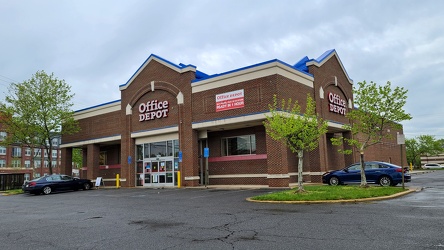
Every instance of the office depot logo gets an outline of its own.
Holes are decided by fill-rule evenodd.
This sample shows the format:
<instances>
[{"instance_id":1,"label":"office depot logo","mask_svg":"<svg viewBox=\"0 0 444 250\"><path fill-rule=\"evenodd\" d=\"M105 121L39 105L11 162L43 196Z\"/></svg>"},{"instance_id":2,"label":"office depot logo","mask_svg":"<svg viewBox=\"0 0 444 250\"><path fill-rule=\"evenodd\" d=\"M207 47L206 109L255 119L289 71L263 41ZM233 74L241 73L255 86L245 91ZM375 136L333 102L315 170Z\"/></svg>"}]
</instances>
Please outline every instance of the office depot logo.
<instances>
[{"instance_id":1,"label":"office depot logo","mask_svg":"<svg viewBox=\"0 0 444 250\"><path fill-rule=\"evenodd\" d=\"M169 102L165 100L165 101L152 100L145 103L141 103L139 106L139 120L140 122L145 121L163 118L168 116L169 108Z\"/></svg>"},{"instance_id":2,"label":"office depot logo","mask_svg":"<svg viewBox=\"0 0 444 250\"><path fill-rule=\"evenodd\" d=\"M337 94L334 94L330 92L329 94L328 92L329 107L329 111L343 115L347 114L346 113L347 107L347 102L343 99Z\"/></svg>"}]
</instances>

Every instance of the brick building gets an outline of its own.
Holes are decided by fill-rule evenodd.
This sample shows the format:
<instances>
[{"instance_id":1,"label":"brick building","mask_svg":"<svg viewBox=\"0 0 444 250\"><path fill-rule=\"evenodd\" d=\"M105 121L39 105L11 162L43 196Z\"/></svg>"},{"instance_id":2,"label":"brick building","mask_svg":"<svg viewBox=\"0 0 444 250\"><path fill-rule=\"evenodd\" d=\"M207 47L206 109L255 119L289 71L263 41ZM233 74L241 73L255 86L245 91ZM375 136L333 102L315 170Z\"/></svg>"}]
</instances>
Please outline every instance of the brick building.
<instances>
[{"instance_id":1,"label":"brick building","mask_svg":"<svg viewBox=\"0 0 444 250\"><path fill-rule=\"evenodd\" d=\"M50 162L49 157L46 151L43 147L33 147L33 148L19 144L13 144L5 146L0 146L0 174L24 174L24 180L30 180L44 175L49 173L49 167L51 166L54 173L60 173L61 153L59 148L60 138L53 138L53 149L51 150L52 158L52 162ZM0 142L8 135L4 130L2 132L2 126L0 123Z\"/></svg>"},{"instance_id":2,"label":"brick building","mask_svg":"<svg viewBox=\"0 0 444 250\"><path fill-rule=\"evenodd\" d=\"M352 82L335 50L329 50L316 59L303 58L293 66L276 59L219 74L208 75L198 70L193 65L175 64L152 54L125 84L120 85L121 99L75 112L75 118L80 122L81 132L62 137L62 172L72 173L72 148L82 148L84 159L82 177L93 179L99 176L105 178L115 178L115 174L119 173L124 187L153 187L176 186L180 177L181 186L216 185L261 185L273 187L286 187L297 182L297 157L287 148L267 135L263 123L274 94L280 99L298 100L304 111L307 92L315 99L317 112L329 123L328 133L320 140L319 147L304 156L304 182L321 182L321 176L326 171L343 167L359 160L359 154L345 155L338 153L339 148L331 144L330 138L338 135L351 136L350 132L342 129L342 125L349 122L345 115L352 106ZM380 160L400 164L400 151L396 144L396 131L392 131L395 139L370 148L366 155L366 160Z\"/></svg>"}]
</instances>

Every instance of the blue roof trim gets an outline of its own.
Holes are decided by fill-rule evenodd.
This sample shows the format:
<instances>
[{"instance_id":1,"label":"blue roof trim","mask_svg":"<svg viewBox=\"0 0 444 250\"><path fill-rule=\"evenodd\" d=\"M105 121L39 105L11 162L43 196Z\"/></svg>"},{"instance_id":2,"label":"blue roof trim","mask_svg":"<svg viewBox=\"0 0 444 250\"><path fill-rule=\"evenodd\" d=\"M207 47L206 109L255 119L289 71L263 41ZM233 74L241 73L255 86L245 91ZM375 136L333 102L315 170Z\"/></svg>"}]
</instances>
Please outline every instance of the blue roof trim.
<instances>
[{"instance_id":1,"label":"blue roof trim","mask_svg":"<svg viewBox=\"0 0 444 250\"><path fill-rule=\"evenodd\" d=\"M124 86L128 84L133 77L141 70L150 59L155 58L164 62L180 70L181 69L188 67L191 67L196 68L196 66L190 64L186 65L182 63L181 63L178 65L167 60L161 57L154 54L151 54L141 65L135 72L128 80L125 84L123 84L119 85L119 88Z\"/></svg>"},{"instance_id":2,"label":"blue roof trim","mask_svg":"<svg viewBox=\"0 0 444 250\"><path fill-rule=\"evenodd\" d=\"M329 55L335 52L335 49L330 49L332 50L329 50L325 52L316 59L316 61L320 62L327 58Z\"/></svg>"},{"instance_id":3,"label":"blue roof trim","mask_svg":"<svg viewBox=\"0 0 444 250\"><path fill-rule=\"evenodd\" d=\"M95 108L102 106L103 106L114 103L122 101L120 100L121 99L117 100L101 104L97 105L82 109L74 111L74 113L75 113L79 112L84 111Z\"/></svg>"},{"instance_id":4,"label":"blue roof trim","mask_svg":"<svg viewBox=\"0 0 444 250\"><path fill-rule=\"evenodd\" d=\"M306 65L307 62L311 60L306 56L303 58L294 65L293 67L298 69L300 70L308 73L308 67Z\"/></svg>"},{"instance_id":5,"label":"blue roof trim","mask_svg":"<svg viewBox=\"0 0 444 250\"><path fill-rule=\"evenodd\" d=\"M325 52L317 58L315 59L311 59L305 62L313 62L313 61L320 64L323 60L324 60L331 54L335 52L335 49L330 49L332 50L329 50Z\"/></svg>"},{"instance_id":6,"label":"blue roof trim","mask_svg":"<svg viewBox=\"0 0 444 250\"><path fill-rule=\"evenodd\" d=\"M252 68L276 62L284 65L294 69L306 75L313 77L313 75L307 72L293 66L289 64L277 59L273 59L273 60L266 61L261 63L259 63L244 67L218 74L208 75L208 77L201 78L197 78L191 82L193 83L221 76L237 72Z\"/></svg>"},{"instance_id":7,"label":"blue roof trim","mask_svg":"<svg viewBox=\"0 0 444 250\"><path fill-rule=\"evenodd\" d=\"M195 77L196 75L196 79L201 79L209 77L209 75L202 72L198 70L196 70Z\"/></svg>"}]
</instances>

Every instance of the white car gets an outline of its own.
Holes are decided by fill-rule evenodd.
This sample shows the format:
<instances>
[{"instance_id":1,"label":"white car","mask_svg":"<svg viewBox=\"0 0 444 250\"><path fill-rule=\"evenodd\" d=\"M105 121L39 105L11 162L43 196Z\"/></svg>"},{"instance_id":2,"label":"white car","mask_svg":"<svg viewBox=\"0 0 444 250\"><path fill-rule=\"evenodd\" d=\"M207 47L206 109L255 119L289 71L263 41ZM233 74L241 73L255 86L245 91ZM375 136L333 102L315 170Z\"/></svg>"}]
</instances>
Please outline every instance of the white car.
<instances>
[{"instance_id":1,"label":"white car","mask_svg":"<svg viewBox=\"0 0 444 250\"><path fill-rule=\"evenodd\" d=\"M444 166L436 163L428 163L423 165L423 169L443 169L444 167Z\"/></svg>"}]
</instances>

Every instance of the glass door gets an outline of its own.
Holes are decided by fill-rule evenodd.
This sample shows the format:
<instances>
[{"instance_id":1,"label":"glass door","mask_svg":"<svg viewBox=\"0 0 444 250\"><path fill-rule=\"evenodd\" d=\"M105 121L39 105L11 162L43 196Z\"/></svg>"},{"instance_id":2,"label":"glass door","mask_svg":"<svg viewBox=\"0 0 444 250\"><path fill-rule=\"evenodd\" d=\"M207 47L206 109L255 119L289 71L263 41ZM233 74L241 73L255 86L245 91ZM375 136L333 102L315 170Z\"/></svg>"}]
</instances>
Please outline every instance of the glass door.
<instances>
[{"instance_id":1,"label":"glass door","mask_svg":"<svg viewBox=\"0 0 444 250\"><path fill-rule=\"evenodd\" d=\"M179 150L179 144L178 140L169 140L167 141L153 142L136 145L136 186L154 187L159 186L177 186L177 174L179 170L179 164L178 160Z\"/></svg>"},{"instance_id":2,"label":"glass door","mask_svg":"<svg viewBox=\"0 0 444 250\"><path fill-rule=\"evenodd\" d=\"M175 183L175 171L173 167L174 159L169 158L167 159L152 160L145 162L144 186L173 186Z\"/></svg>"}]
</instances>

